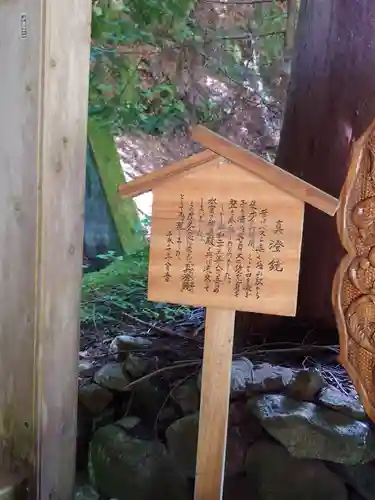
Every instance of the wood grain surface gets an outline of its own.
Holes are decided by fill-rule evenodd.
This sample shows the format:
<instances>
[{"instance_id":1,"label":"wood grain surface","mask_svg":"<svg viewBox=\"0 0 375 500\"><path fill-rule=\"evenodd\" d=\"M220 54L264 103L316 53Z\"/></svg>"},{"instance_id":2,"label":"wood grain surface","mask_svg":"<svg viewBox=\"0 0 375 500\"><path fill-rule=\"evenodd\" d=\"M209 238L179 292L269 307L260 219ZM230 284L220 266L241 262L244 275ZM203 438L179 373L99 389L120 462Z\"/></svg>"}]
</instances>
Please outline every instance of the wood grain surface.
<instances>
[{"instance_id":1,"label":"wood grain surface","mask_svg":"<svg viewBox=\"0 0 375 500\"><path fill-rule=\"evenodd\" d=\"M293 316L296 310L299 266L304 207L303 202L276 188L254 175L222 158L218 158L170 180L154 189L154 197L149 272L148 296L150 300L210 307L227 308L271 314Z\"/></svg>"}]
</instances>

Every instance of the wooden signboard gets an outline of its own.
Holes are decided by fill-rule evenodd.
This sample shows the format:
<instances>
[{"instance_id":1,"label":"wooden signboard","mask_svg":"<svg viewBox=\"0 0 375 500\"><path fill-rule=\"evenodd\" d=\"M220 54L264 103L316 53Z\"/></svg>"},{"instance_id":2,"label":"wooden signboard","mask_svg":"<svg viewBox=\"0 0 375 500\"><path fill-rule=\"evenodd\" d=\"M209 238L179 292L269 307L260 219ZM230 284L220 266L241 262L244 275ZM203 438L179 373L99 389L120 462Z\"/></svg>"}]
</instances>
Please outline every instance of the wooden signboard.
<instances>
[{"instance_id":1,"label":"wooden signboard","mask_svg":"<svg viewBox=\"0 0 375 500\"><path fill-rule=\"evenodd\" d=\"M297 295L304 206L306 202L333 216L337 210L338 200L199 125L192 134L208 150L118 187L122 196L135 196L151 189L154 195L149 270L148 296L150 300L206 307L205 336L195 488L195 500L218 500L222 498L231 372L235 310L292 316L296 313Z\"/></svg>"},{"instance_id":2,"label":"wooden signboard","mask_svg":"<svg viewBox=\"0 0 375 500\"><path fill-rule=\"evenodd\" d=\"M304 207L303 202L247 172L222 157L218 157L178 178L169 180L154 189L148 292L149 300L185 304L196 306L216 307L289 316L295 316Z\"/></svg>"}]
</instances>

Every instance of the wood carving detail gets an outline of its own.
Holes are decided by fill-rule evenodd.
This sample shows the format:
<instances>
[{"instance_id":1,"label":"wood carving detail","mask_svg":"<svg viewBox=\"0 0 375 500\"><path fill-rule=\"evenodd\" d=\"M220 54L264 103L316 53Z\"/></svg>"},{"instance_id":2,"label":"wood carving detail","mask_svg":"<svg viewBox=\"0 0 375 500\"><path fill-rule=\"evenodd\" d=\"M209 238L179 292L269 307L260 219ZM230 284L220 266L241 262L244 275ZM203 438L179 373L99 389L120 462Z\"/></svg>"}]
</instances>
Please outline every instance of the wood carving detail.
<instances>
[{"instance_id":1,"label":"wood carving detail","mask_svg":"<svg viewBox=\"0 0 375 500\"><path fill-rule=\"evenodd\" d=\"M341 241L347 253L336 273L333 288L333 301L340 338L340 361L347 370L353 381L370 418L375 422L375 124L373 124L363 137L353 144L351 161L346 181L341 194L337 220L338 229Z\"/></svg>"}]
</instances>

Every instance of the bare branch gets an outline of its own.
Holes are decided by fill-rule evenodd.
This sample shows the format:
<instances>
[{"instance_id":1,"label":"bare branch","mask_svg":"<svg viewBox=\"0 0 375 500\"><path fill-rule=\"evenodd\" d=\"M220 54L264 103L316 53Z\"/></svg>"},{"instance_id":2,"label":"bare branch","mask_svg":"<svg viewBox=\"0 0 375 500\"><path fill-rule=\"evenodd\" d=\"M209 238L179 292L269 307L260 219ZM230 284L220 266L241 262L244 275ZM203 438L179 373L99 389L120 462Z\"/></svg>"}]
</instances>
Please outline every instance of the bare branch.
<instances>
[{"instance_id":1,"label":"bare branch","mask_svg":"<svg viewBox=\"0 0 375 500\"><path fill-rule=\"evenodd\" d=\"M282 31L278 31L266 33L260 34L255 36L254 38L261 38L271 36L285 35L285 30L280 30Z\"/></svg>"},{"instance_id":2,"label":"bare branch","mask_svg":"<svg viewBox=\"0 0 375 500\"><path fill-rule=\"evenodd\" d=\"M217 39L222 40L242 40L251 39L255 38L253 34L249 33L249 34L228 35L220 36L216 37Z\"/></svg>"},{"instance_id":3,"label":"bare branch","mask_svg":"<svg viewBox=\"0 0 375 500\"><path fill-rule=\"evenodd\" d=\"M227 1L223 0L204 0L205 3L221 4L226 5L252 5L268 3L273 3L274 0L254 0L250 1L232 0Z\"/></svg>"},{"instance_id":4,"label":"bare branch","mask_svg":"<svg viewBox=\"0 0 375 500\"><path fill-rule=\"evenodd\" d=\"M271 36L283 35L285 34L285 30L281 30L281 31L270 32L257 35L253 34L254 33L243 34L225 35L221 36L217 36L216 39L223 40L239 40L254 39L266 37Z\"/></svg>"}]
</instances>

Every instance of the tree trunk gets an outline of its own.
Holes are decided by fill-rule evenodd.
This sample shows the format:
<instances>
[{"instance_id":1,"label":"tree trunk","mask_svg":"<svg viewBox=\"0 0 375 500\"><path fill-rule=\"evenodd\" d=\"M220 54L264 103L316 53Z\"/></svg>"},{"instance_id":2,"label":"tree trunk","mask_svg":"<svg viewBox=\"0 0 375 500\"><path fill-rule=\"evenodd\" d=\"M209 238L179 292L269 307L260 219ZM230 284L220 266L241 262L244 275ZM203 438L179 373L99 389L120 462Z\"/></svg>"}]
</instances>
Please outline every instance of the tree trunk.
<instances>
[{"instance_id":1,"label":"tree trunk","mask_svg":"<svg viewBox=\"0 0 375 500\"><path fill-rule=\"evenodd\" d=\"M290 84L279 148L276 161L277 165L333 195L338 197L347 173L351 140L358 138L375 118L375 40L373 28L375 24L375 2L371 0L301 0ZM306 205L299 292L298 318L309 322L312 327L322 326L330 328L335 326L331 300L332 279L343 254L337 233L336 220ZM238 330L248 329L250 323L254 324L254 314L245 317L238 315ZM262 318L262 330L271 325L277 329L285 322L272 318Z\"/></svg>"}]
</instances>

